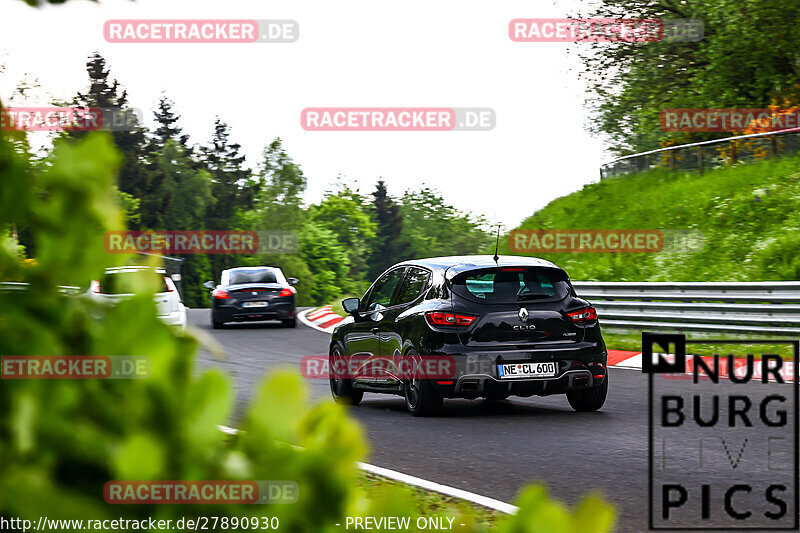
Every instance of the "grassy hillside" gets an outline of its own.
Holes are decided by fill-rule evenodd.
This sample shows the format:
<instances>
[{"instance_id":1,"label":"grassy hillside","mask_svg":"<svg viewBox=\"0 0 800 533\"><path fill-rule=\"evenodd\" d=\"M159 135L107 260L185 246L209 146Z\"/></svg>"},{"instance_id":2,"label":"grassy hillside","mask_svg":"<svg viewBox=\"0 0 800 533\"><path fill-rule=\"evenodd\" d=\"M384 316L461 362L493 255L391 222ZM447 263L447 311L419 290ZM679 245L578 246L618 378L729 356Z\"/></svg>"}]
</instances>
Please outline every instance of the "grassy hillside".
<instances>
[{"instance_id":1,"label":"grassy hillside","mask_svg":"<svg viewBox=\"0 0 800 533\"><path fill-rule=\"evenodd\" d=\"M703 237L691 245L655 253L606 253L536 254L565 268L573 279L609 281L717 281L800 280L800 156L793 158L716 169L703 174L660 170L607 180L586 186L580 191L555 200L523 222L520 228L575 229L629 229L693 230ZM507 240L501 238L501 249L510 254Z\"/></svg>"}]
</instances>

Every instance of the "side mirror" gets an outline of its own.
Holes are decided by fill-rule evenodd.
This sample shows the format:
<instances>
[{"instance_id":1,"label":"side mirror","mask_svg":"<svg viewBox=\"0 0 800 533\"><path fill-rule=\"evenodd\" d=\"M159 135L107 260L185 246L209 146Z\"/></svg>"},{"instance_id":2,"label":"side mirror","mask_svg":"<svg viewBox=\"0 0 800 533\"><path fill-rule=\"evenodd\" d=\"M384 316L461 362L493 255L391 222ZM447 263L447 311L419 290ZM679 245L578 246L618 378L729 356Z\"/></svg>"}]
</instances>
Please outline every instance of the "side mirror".
<instances>
[{"instance_id":1,"label":"side mirror","mask_svg":"<svg viewBox=\"0 0 800 533\"><path fill-rule=\"evenodd\" d=\"M213 281L207 281L203 283L203 287L204 287L210 290L214 290L215 289L215 285Z\"/></svg>"},{"instance_id":2,"label":"side mirror","mask_svg":"<svg viewBox=\"0 0 800 533\"><path fill-rule=\"evenodd\" d=\"M342 300L342 306L345 312L352 315L357 312L360 304L360 299L356 297L348 298Z\"/></svg>"},{"instance_id":3,"label":"side mirror","mask_svg":"<svg viewBox=\"0 0 800 533\"><path fill-rule=\"evenodd\" d=\"M297 285L299 282L298 278L290 277L287 280L288 284L292 286Z\"/></svg>"}]
</instances>

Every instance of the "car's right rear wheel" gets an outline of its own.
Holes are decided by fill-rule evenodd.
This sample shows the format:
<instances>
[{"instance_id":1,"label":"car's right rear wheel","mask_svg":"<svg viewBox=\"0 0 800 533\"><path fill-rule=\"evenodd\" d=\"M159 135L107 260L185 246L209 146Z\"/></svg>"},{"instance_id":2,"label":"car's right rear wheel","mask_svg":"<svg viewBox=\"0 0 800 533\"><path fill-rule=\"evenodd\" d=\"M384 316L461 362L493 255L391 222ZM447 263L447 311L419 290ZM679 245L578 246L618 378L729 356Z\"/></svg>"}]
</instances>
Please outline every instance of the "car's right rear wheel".
<instances>
[{"instance_id":1,"label":"car's right rear wheel","mask_svg":"<svg viewBox=\"0 0 800 533\"><path fill-rule=\"evenodd\" d=\"M295 328L296 326L296 322L297 322L296 318L292 318L290 319L286 319L282 320L282 326L288 328Z\"/></svg>"},{"instance_id":2,"label":"car's right rear wheel","mask_svg":"<svg viewBox=\"0 0 800 533\"><path fill-rule=\"evenodd\" d=\"M418 376L409 376L412 378L405 381L405 395L406 405L410 413L414 416L431 416L437 414L441 408L443 403L443 396L434 388L430 379L426 379ZM407 358L414 359L419 359L418 355L412 351L406 354ZM411 365L412 368L421 368L423 365Z\"/></svg>"},{"instance_id":3,"label":"car's right rear wheel","mask_svg":"<svg viewBox=\"0 0 800 533\"><path fill-rule=\"evenodd\" d=\"M604 404L607 396L608 388L608 374L606 374L601 385L577 391L571 391L567 392L567 398L570 404L575 411L583 412L596 411L600 409Z\"/></svg>"}]
</instances>

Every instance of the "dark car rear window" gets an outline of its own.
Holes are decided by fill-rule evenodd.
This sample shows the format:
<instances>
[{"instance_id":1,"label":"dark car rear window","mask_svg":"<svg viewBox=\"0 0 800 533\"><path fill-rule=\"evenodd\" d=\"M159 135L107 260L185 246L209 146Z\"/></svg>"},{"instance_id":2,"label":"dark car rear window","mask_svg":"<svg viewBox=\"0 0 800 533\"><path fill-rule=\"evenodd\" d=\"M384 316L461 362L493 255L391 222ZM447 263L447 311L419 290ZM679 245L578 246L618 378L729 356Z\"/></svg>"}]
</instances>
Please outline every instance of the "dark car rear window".
<instances>
[{"instance_id":1,"label":"dark car rear window","mask_svg":"<svg viewBox=\"0 0 800 533\"><path fill-rule=\"evenodd\" d=\"M516 303L522 301L528 302L560 300L567 296L570 291L566 273L555 269L529 268L521 267L508 267L477 270L459 274L452 280L452 289L455 294L472 301L487 303Z\"/></svg>"},{"instance_id":2,"label":"dark car rear window","mask_svg":"<svg viewBox=\"0 0 800 533\"><path fill-rule=\"evenodd\" d=\"M275 272L271 269L263 269L261 270L235 270L230 272L229 277L229 285L255 283L277 283L277 278Z\"/></svg>"},{"instance_id":3,"label":"dark car rear window","mask_svg":"<svg viewBox=\"0 0 800 533\"><path fill-rule=\"evenodd\" d=\"M106 273L100 280L100 292L104 294L131 294L142 291L146 287L154 287L156 293L168 292L169 290L166 284L164 273L160 273L150 270L131 270L129 271L123 271Z\"/></svg>"}]
</instances>

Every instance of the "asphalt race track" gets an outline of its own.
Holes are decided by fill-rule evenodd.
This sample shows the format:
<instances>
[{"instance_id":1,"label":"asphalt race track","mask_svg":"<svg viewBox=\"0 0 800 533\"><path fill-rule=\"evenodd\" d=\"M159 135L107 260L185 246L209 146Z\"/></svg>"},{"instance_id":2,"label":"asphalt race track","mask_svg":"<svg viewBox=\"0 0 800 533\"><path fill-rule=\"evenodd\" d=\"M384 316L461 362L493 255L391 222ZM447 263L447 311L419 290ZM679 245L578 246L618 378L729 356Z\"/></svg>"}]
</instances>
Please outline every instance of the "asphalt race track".
<instances>
[{"instance_id":1,"label":"asphalt race track","mask_svg":"<svg viewBox=\"0 0 800 533\"><path fill-rule=\"evenodd\" d=\"M414 418L406 412L403 399L398 396L365 395L362 405L349 409L365 428L372 448L366 462L512 503L521 487L533 481L544 481L553 495L571 505L591 489L599 489L619 507L618 531L646 531L648 510L648 454L647 379L640 371L612 368L610 372L610 393L604 408L598 413L574 413L564 396L521 398L495 403L461 400L446 400L442 414L435 418ZM228 425L234 426L252 392L265 374L280 367L299 369L299 360L306 355L327 354L329 336L299 323L296 329L284 329L277 323L236 324L222 330L211 330L207 309L189 311L190 324L210 334L226 350L225 360L217 360L204 351L200 356L200 368L219 367L234 380L237 394L237 413ZM327 381L308 380L314 399L330 401ZM674 381L675 388L689 386L685 382ZM740 440L751 434L742 432Z\"/></svg>"}]
</instances>

